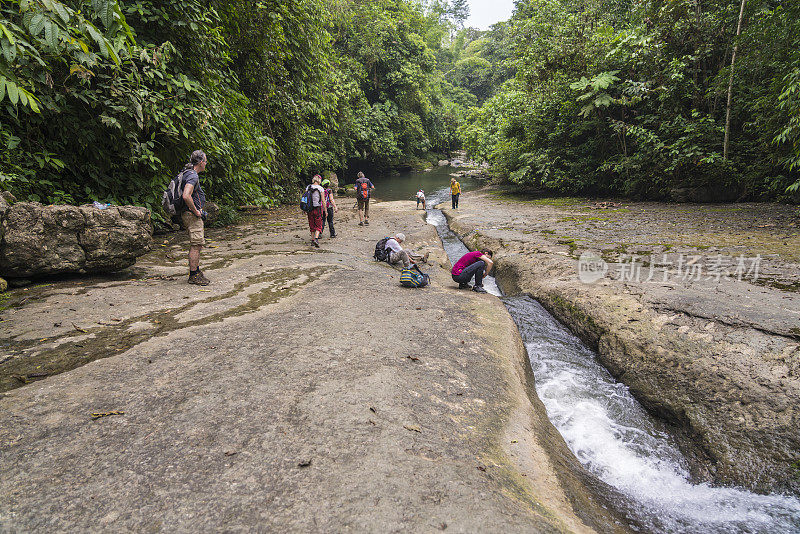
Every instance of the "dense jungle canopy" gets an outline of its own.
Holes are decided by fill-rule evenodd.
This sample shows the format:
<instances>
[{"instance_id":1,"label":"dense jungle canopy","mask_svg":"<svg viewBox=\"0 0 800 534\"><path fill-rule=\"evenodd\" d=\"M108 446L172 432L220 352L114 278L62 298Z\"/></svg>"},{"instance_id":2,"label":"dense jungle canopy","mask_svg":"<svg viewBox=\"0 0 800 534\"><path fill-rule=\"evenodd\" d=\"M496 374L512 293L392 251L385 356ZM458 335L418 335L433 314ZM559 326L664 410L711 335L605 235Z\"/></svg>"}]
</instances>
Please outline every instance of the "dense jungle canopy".
<instances>
[{"instance_id":1,"label":"dense jungle canopy","mask_svg":"<svg viewBox=\"0 0 800 534\"><path fill-rule=\"evenodd\" d=\"M467 0L170 0L0 0L0 187L23 199L54 203L99 200L158 208L160 192L196 147L206 150L210 163L204 181L209 196L227 206L248 203L268 205L293 197L297 186L315 172L333 171L348 177L359 168L383 171L399 167L422 166L458 148L492 164L496 175L529 189L551 192L666 198L678 188L705 188L731 200L796 199L800 161L800 1L782 0L517 0L513 18L484 31L463 27L469 8Z\"/></svg>"}]
</instances>

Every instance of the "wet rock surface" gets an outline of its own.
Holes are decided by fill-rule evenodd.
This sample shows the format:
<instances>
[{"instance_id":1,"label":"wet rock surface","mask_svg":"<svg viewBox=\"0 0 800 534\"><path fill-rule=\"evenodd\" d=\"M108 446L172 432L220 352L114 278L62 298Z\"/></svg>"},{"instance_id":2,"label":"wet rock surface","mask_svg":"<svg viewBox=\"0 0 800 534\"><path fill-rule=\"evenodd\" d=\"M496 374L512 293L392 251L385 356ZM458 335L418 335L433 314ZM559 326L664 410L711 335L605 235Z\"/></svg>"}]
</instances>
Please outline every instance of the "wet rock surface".
<instances>
[{"instance_id":1,"label":"wet rock surface","mask_svg":"<svg viewBox=\"0 0 800 534\"><path fill-rule=\"evenodd\" d=\"M507 292L530 294L586 341L597 348L602 362L648 409L669 422L684 437L698 479L739 485L761 491L800 491L797 463L800 459L800 273L800 240L796 207L764 204L698 205L643 203L601 203L580 199L530 199L493 190L464 194L459 210L445 210L453 229L472 247L490 247L498 252L498 278ZM588 284L578 277L583 253L607 269Z\"/></svg>"},{"instance_id":2,"label":"wet rock surface","mask_svg":"<svg viewBox=\"0 0 800 534\"><path fill-rule=\"evenodd\" d=\"M9 205L2 199L0 206L0 274L6 277L23 278L69 273L89 273L110 272L126 268L134 264L137 258L150 251L152 230L149 211L144 208L129 206L110 207L101 210L89 205L80 207L64 205L44 206L38 203L20 202Z\"/></svg>"},{"instance_id":3,"label":"wet rock surface","mask_svg":"<svg viewBox=\"0 0 800 534\"><path fill-rule=\"evenodd\" d=\"M502 303L491 296L455 290L437 234L408 203L374 203L369 228L358 227L355 211L339 209L336 239L322 238L320 249L310 248L306 222L297 208L254 214L239 226L209 230L201 265L213 284L202 288L186 284L186 235L165 235L133 268L111 275L68 280L13 290L2 304L0 356L0 521L1 531L305 531L609 532L625 530L589 488L592 483L553 428L532 390L520 338ZM400 287L398 270L372 260L375 241L402 228L409 248L431 252L432 286L418 290Z\"/></svg>"}]
</instances>

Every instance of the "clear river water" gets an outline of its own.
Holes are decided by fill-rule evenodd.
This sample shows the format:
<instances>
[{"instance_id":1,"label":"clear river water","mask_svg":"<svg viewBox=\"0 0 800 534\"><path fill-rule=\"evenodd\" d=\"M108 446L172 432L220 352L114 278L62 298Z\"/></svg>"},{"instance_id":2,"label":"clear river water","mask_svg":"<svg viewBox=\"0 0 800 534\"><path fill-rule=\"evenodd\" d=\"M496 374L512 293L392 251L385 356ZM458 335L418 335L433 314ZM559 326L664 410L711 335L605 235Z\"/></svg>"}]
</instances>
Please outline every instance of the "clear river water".
<instances>
[{"instance_id":1,"label":"clear river water","mask_svg":"<svg viewBox=\"0 0 800 534\"><path fill-rule=\"evenodd\" d=\"M581 464L590 472L619 491L629 501L619 504L620 511L650 532L679 533L800 533L800 500L792 496L755 494L744 489L732 487L718 487L692 481L686 461L671 436L660 430L661 426L638 403L625 385L617 382L599 362L596 354L573 335L536 301L526 296L504 297L491 276L483 282L488 292L502 299L518 327L526 348L535 379L537 393L545 405L549 417ZM452 168L444 167L425 173L408 173L397 176L374 179L376 197L385 200L408 200L410 206L415 204L415 193L422 186L428 200L427 221L436 227L449 258L453 263L469 250L449 229L445 217L434 205L450 200L448 185ZM479 181L459 179L464 191L480 187Z\"/></svg>"}]
</instances>

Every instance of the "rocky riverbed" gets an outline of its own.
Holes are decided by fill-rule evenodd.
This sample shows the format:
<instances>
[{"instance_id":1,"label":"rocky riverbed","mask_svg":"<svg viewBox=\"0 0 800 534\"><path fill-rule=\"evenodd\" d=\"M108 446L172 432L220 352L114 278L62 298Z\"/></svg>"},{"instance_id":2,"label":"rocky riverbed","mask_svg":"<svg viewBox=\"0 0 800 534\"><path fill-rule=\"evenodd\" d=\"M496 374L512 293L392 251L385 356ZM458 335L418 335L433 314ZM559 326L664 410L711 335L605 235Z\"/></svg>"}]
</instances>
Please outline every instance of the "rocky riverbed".
<instances>
[{"instance_id":1,"label":"rocky riverbed","mask_svg":"<svg viewBox=\"0 0 800 534\"><path fill-rule=\"evenodd\" d=\"M437 233L408 202L374 204L371 227L360 228L353 210L339 211L337 239L323 238L321 250L310 248L305 221L297 208L253 214L240 226L211 230L201 264L213 284L204 288L186 285L186 236L161 237L136 266L113 275L72 278L9 291L0 303L0 473L0 530L5 531L319 531L458 531L610 532L627 530L607 508L610 492L585 473L548 420L535 393L518 332L501 302L492 296L455 291ZM375 241L400 229L406 233L409 247L431 251L432 286L415 291L398 286L399 272L371 259Z\"/></svg>"},{"instance_id":2,"label":"rocky riverbed","mask_svg":"<svg viewBox=\"0 0 800 534\"><path fill-rule=\"evenodd\" d=\"M444 209L453 230L473 248L489 247L497 251L498 278L508 292L531 294L598 351L603 363L649 410L668 422L683 439L684 449L693 459L694 475L701 480L742 485L760 491L800 491L800 257L800 230L796 207L761 204L711 205L600 202L583 199L534 199L490 189L463 195L459 210Z\"/></svg>"}]
</instances>

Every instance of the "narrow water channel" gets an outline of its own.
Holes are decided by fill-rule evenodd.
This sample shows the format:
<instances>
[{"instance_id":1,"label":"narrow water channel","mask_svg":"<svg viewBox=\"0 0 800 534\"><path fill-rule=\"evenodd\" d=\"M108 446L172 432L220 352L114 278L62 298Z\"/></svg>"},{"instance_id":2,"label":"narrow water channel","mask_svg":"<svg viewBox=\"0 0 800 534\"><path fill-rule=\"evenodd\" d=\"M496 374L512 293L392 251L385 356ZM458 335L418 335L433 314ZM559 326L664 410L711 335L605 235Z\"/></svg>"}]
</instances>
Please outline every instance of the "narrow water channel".
<instances>
[{"instance_id":1,"label":"narrow water channel","mask_svg":"<svg viewBox=\"0 0 800 534\"><path fill-rule=\"evenodd\" d=\"M624 384L618 383L598 361L597 355L564 327L537 302L529 297L503 297L493 278L489 277L483 282L488 292L502 298L521 333L535 378L537 393L545 405L549 417L577 458L586 469L630 499L629 503L621 503L620 511L652 532L681 533L800 533L800 500L794 497L779 495L759 495L742 489L693 483L685 460L673 440L637 402ZM448 176L427 176L425 180L439 179L438 189L427 191L428 203L427 221L436 227L452 263L469 250L450 230L441 211L432 208L439 202L449 201ZM405 175L404 182L413 184L415 176Z\"/></svg>"}]
</instances>

